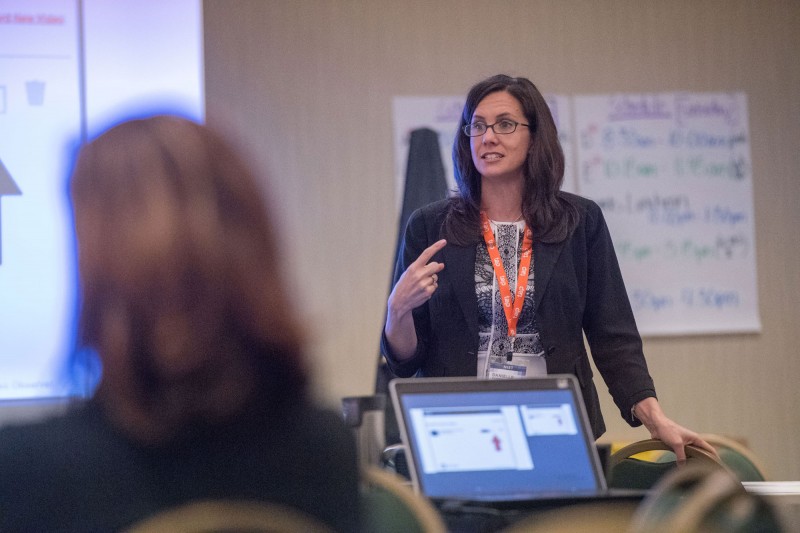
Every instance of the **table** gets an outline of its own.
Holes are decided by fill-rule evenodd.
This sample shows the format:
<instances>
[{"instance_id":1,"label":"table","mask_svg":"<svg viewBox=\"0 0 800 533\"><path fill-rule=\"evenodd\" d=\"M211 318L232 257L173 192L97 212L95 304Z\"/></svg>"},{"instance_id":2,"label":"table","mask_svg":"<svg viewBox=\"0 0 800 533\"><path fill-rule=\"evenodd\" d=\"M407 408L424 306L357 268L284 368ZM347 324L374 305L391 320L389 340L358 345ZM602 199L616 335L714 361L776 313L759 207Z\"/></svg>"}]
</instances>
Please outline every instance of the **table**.
<instances>
[{"instance_id":1,"label":"table","mask_svg":"<svg viewBox=\"0 0 800 533\"><path fill-rule=\"evenodd\" d=\"M775 506L783 521L787 531L800 531L800 481L765 481L763 482L742 482L742 484L748 492L764 496L767 500Z\"/></svg>"}]
</instances>

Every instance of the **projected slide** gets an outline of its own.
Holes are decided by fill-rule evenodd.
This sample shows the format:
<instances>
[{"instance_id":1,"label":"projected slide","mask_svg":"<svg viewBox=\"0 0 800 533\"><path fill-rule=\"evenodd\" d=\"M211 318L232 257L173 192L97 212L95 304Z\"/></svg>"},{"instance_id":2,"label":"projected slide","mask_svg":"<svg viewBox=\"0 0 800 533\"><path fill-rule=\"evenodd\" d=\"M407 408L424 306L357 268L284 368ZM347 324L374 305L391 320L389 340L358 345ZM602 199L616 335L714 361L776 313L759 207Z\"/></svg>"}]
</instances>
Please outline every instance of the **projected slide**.
<instances>
[{"instance_id":1,"label":"projected slide","mask_svg":"<svg viewBox=\"0 0 800 533\"><path fill-rule=\"evenodd\" d=\"M0 0L0 400L50 398L90 392L66 376L64 363L74 344L73 320L77 294L72 225L66 191L73 153L85 131L90 137L117 121L154 112L173 112L202 121L202 22L200 0Z\"/></svg>"},{"instance_id":2,"label":"projected slide","mask_svg":"<svg viewBox=\"0 0 800 533\"><path fill-rule=\"evenodd\" d=\"M65 174L69 164L70 142L77 143L81 125L77 10L75 1L4 1L0 2L0 219L0 398L25 398L63 395L66 391L60 377L60 360L69 344L74 288L71 254L70 219L65 200Z\"/></svg>"},{"instance_id":3,"label":"projected slide","mask_svg":"<svg viewBox=\"0 0 800 533\"><path fill-rule=\"evenodd\" d=\"M516 406L504 406L481 409L470 408L466 409L411 409L415 429L420 427L419 442L423 469L427 473L512 469L516 470L533 469L533 463Z\"/></svg>"}]
</instances>

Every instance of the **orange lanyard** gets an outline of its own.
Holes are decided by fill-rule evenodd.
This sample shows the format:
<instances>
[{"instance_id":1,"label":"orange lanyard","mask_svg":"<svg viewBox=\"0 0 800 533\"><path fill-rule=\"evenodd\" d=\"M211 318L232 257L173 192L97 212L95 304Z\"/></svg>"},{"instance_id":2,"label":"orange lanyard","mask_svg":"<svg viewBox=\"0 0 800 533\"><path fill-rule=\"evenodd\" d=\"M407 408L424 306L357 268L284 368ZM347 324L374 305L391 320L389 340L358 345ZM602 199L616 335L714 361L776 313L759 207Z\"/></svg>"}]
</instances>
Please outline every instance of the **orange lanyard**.
<instances>
[{"instance_id":1,"label":"orange lanyard","mask_svg":"<svg viewBox=\"0 0 800 533\"><path fill-rule=\"evenodd\" d=\"M532 254L532 231L526 226L525 228L515 293L512 298L508 281L499 253L494 235L485 212L481 211L481 218L483 235L499 287L503 308L508 322L508 335L511 339L512 343L516 334L516 326L524 304L524 299L528 283L529 271Z\"/></svg>"}]
</instances>

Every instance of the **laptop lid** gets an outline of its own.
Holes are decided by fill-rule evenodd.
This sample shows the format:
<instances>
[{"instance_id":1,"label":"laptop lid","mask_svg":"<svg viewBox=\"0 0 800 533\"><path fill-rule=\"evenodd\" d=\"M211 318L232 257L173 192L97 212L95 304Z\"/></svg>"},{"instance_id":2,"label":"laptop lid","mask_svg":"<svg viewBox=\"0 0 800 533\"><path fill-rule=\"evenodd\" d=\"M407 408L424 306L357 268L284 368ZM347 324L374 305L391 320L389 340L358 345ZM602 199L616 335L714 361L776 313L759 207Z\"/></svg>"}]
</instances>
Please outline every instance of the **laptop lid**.
<instances>
[{"instance_id":1,"label":"laptop lid","mask_svg":"<svg viewBox=\"0 0 800 533\"><path fill-rule=\"evenodd\" d=\"M545 377L504 380L485 380L474 378L423 378L395 379L390 384L390 392L408 457L410 474L415 489L433 500L490 501L513 501L593 495L607 492L605 480L577 381L572 375L550 375Z\"/></svg>"}]
</instances>

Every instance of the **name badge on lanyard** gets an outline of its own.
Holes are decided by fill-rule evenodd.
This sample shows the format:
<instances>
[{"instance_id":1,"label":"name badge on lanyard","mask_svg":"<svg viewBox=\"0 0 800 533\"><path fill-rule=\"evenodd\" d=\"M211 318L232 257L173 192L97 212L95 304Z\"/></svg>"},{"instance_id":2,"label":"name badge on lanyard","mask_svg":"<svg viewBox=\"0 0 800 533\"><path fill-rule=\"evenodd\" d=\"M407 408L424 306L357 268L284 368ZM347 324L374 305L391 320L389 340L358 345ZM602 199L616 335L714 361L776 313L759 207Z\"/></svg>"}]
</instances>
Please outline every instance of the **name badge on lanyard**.
<instances>
[{"instance_id":1,"label":"name badge on lanyard","mask_svg":"<svg viewBox=\"0 0 800 533\"><path fill-rule=\"evenodd\" d=\"M488 379L511 379L526 377L526 367L523 365L516 365L508 363L489 363L487 375Z\"/></svg>"},{"instance_id":2,"label":"name badge on lanyard","mask_svg":"<svg viewBox=\"0 0 800 533\"><path fill-rule=\"evenodd\" d=\"M513 358L513 362L505 362L497 357L489 356L485 372L485 377L489 379L507 379L543 376L547 375L547 370L545 358L538 355L516 353Z\"/></svg>"}]
</instances>

